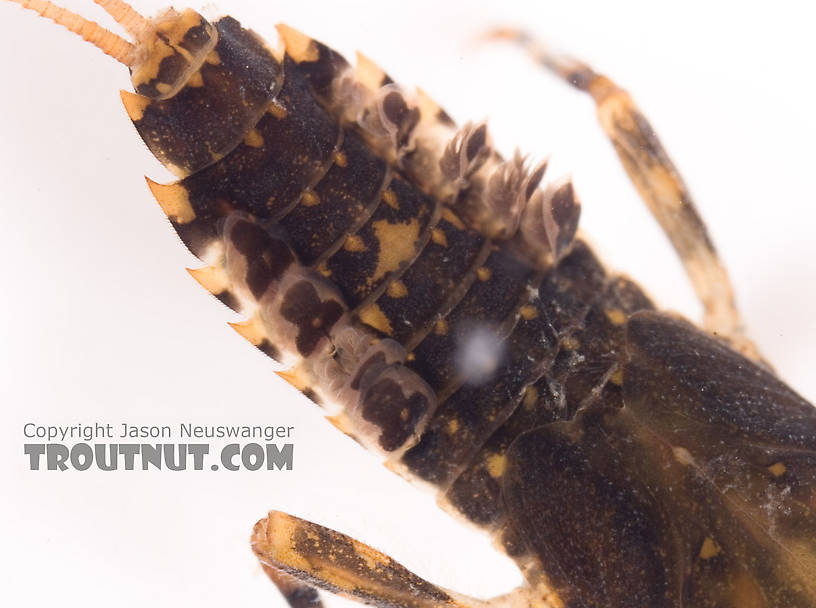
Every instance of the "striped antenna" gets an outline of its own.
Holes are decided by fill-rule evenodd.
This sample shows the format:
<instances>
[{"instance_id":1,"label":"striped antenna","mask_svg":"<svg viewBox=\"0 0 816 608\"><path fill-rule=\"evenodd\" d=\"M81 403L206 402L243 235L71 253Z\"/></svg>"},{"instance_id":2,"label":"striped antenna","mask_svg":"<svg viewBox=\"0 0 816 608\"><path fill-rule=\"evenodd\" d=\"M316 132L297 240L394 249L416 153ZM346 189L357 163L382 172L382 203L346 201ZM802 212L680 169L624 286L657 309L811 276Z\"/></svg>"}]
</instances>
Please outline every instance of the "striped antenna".
<instances>
[{"instance_id":1,"label":"striped antenna","mask_svg":"<svg viewBox=\"0 0 816 608\"><path fill-rule=\"evenodd\" d=\"M140 15L135 9L125 2L121 0L94 0L94 2L102 8L119 24L137 40L146 31L149 26L149 20Z\"/></svg>"},{"instance_id":2,"label":"striped antenna","mask_svg":"<svg viewBox=\"0 0 816 608\"><path fill-rule=\"evenodd\" d=\"M47 0L10 0L47 18L78 35L121 63L129 67L133 65L136 53L135 45L104 28L97 23L84 18ZM148 22L125 3L116 0L101 0L97 2L117 20L122 19L121 24L132 33L130 27L140 27ZM112 5L109 11L105 4Z\"/></svg>"}]
</instances>

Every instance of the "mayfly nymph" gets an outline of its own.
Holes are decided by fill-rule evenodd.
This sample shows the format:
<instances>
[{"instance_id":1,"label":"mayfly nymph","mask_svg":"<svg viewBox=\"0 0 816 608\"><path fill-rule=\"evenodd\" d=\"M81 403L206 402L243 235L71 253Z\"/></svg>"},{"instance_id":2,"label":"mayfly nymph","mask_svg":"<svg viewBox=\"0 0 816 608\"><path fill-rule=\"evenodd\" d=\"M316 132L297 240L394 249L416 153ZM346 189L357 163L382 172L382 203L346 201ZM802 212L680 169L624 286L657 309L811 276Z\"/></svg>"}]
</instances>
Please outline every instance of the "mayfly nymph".
<instances>
[{"instance_id":1,"label":"mayfly nymph","mask_svg":"<svg viewBox=\"0 0 816 608\"><path fill-rule=\"evenodd\" d=\"M247 320L232 326L255 347L288 367L283 378L326 409L333 424L381 457L391 470L438 493L440 503L489 533L523 571L527 584L495 602L553 607L628 606L813 606L816 601L816 412L773 375L743 331L726 273L681 178L645 118L624 91L580 62L551 53L513 30L493 33L520 42L558 75L594 98L602 125L637 188L676 249L704 306L706 331L657 310L635 283L604 268L577 231L580 205L571 181L546 179L546 163L534 164L518 153L505 158L496 151L485 122L458 124L425 93L406 91L363 55L353 66L334 50L289 27L279 26L281 46L270 46L229 16L211 21L188 9L146 20L118 0L97 0L129 32L132 43L41 0L18 0L88 39L130 69L135 92L121 92L126 111L151 152L179 179L148 185L186 247L206 264L190 272L199 283ZM276 511L256 525L252 545L264 568L293 604L317 602L314 586L382 606L477 606L483 603L430 584L375 550L330 529Z\"/></svg>"}]
</instances>

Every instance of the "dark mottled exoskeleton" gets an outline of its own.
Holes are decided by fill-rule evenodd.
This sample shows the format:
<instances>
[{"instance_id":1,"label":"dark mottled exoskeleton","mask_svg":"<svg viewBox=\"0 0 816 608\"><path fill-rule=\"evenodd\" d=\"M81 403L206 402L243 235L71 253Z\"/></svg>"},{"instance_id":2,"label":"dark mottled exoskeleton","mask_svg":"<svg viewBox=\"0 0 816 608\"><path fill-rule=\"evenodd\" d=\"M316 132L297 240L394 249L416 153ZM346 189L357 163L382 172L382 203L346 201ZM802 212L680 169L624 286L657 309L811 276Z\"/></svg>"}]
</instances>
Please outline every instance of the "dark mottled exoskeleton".
<instances>
[{"instance_id":1,"label":"dark mottled exoskeleton","mask_svg":"<svg viewBox=\"0 0 816 608\"><path fill-rule=\"evenodd\" d=\"M816 411L771 373L741 331L728 280L687 191L648 123L625 92L581 63L551 55L516 32L496 32L527 44L541 61L595 99L602 124L637 187L676 248L705 307L707 332L657 310L633 282L607 272L576 233L580 206L569 181L540 187L546 166L531 166L519 155L504 160L493 148L485 124L457 125L423 93L407 93L362 55L354 68L332 49L281 25L282 47L274 50L229 16L210 24L191 10L146 21L118 0L98 0L137 41L133 45L42 0L15 0L81 33L131 69L136 93L121 94L128 114L154 155L179 176L178 183L149 185L183 242L208 265L191 273L203 286L249 320L234 327L250 342L291 369L281 375L330 412L332 423L384 458L388 468L437 492L443 505L490 533L523 570L528 584L491 604L561 607L664 607L803 608L816 606ZM381 606L476 606L485 603L440 589L355 539L289 515L273 513L254 528L253 547L265 569L294 607L317 605L316 586Z\"/></svg>"}]
</instances>

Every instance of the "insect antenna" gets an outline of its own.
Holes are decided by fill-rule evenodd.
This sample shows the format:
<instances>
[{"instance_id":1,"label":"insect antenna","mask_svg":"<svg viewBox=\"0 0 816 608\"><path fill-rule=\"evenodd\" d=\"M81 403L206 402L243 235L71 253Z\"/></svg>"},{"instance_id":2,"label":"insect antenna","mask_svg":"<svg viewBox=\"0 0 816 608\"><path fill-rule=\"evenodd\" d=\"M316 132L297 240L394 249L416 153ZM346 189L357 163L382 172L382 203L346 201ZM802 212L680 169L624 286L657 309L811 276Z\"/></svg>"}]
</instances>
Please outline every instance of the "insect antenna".
<instances>
[{"instance_id":1,"label":"insect antenna","mask_svg":"<svg viewBox=\"0 0 816 608\"><path fill-rule=\"evenodd\" d=\"M136 45L104 28L97 23L84 18L47 0L10 0L47 18L78 35L121 63L129 67L133 66L136 56ZM148 21L128 5L120 0L94 0L135 38L147 27Z\"/></svg>"},{"instance_id":2,"label":"insect antenna","mask_svg":"<svg viewBox=\"0 0 816 608\"><path fill-rule=\"evenodd\" d=\"M121 0L94 0L94 2L104 10L119 24L135 38L138 39L149 26L149 20L145 18L135 10L132 6Z\"/></svg>"}]
</instances>

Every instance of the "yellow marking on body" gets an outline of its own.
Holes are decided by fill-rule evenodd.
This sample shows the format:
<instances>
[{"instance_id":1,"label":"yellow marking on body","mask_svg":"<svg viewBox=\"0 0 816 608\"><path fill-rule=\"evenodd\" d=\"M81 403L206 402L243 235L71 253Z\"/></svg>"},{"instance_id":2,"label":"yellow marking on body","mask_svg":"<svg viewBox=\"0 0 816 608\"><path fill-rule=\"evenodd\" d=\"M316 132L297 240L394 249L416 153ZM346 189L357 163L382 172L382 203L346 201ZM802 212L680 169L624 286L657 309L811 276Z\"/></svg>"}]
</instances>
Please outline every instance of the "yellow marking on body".
<instances>
[{"instance_id":1,"label":"yellow marking on body","mask_svg":"<svg viewBox=\"0 0 816 608\"><path fill-rule=\"evenodd\" d=\"M333 155L334 164L342 168L347 167L348 163L348 159L346 154L341 151L336 151Z\"/></svg>"},{"instance_id":2,"label":"yellow marking on body","mask_svg":"<svg viewBox=\"0 0 816 608\"><path fill-rule=\"evenodd\" d=\"M310 190L305 190L302 194L300 201L300 203L306 207L310 207L318 205L320 202L320 198L314 191Z\"/></svg>"},{"instance_id":3,"label":"yellow marking on body","mask_svg":"<svg viewBox=\"0 0 816 608\"><path fill-rule=\"evenodd\" d=\"M710 537L706 537L703 542L700 550L699 555L700 559L706 560L716 556L720 554L722 550L720 546Z\"/></svg>"},{"instance_id":4,"label":"yellow marking on body","mask_svg":"<svg viewBox=\"0 0 816 608\"><path fill-rule=\"evenodd\" d=\"M258 319L253 318L247 321L239 322L228 322L228 325L249 342L256 347L261 344L266 336L265 329L262 322Z\"/></svg>"},{"instance_id":5,"label":"yellow marking on body","mask_svg":"<svg viewBox=\"0 0 816 608\"><path fill-rule=\"evenodd\" d=\"M368 248L360 236L356 235L350 235L345 241L343 247L346 251L353 252L363 252L368 250Z\"/></svg>"},{"instance_id":6,"label":"yellow marking on body","mask_svg":"<svg viewBox=\"0 0 816 608\"><path fill-rule=\"evenodd\" d=\"M127 113L130 119L134 122L142 120L145 110L151 102L150 98L131 92L123 90L120 90L120 97Z\"/></svg>"},{"instance_id":7,"label":"yellow marking on body","mask_svg":"<svg viewBox=\"0 0 816 608\"><path fill-rule=\"evenodd\" d=\"M382 200L389 206L398 211L399 207L397 198L395 193L390 189L386 189L382 195Z\"/></svg>"},{"instance_id":8,"label":"yellow marking on body","mask_svg":"<svg viewBox=\"0 0 816 608\"><path fill-rule=\"evenodd\" d=\"M353 424L347 415L343 412L342 412L334 416L325 416L326 420L330 422L333 426L345 434L351 437L354 437L353 428Z\"/></svg>"},{"instance_id":9,"label":"yellow marking on body","mask_svg":"<svg viewBox=\"0 0 816 608\"><path fill-rule=\"evenodd\" d=\"M533 409L536 405L538 401L539 397L539 393L536 387L530 384L525 390L522 400L522 405L525 409L529 411Z\"/></svg>"},{"instance_id":10,"label":"yellow marking on body","mask_svg":"<svg viewBox=\"0 0 816 608\"><path fill-rule=\"evenodd\" d=\"M626 315L622 310L618 309L611 309L605 311L606 316L612 324L618 326L623 325L626 321Z\"/></svg>"},{"instance_id":11,"label":"yellow marking on body","mask_svg":"<svg viewBox=\"0 0 816 608\"><path fill-rule=\"evenodd\" d=\"M296 367L291 370L276 372L274 373L287 382L296 389L302 392L309 386L306 380Z\"/></svg>"},{"instance_id":12,"label":"yellow marking on body","mask_svg":"<svg viewBox=\"0 0 816 608\"><path fill-rule=\"evenodd\" d=\"M562 348L566 350L576 350L580 347L580 343L578 339L573 336L567 336L562 339L560 343Z\"/></svg>"},{"instance_id":13,"label":"yellow marking on body","mask_svg":"<svg viewBox=\"0 0 816 608\"><path fill-rule=\"evenodd\" d=\"M256 128L251 128L247 133L244 138L244 143L248 146L256 148L261 148L264 144L263 136L261 134Z\"/></svg>"},{"instance_id":14,"label":"yellow marking on body","mask_svg":"<svg viewBox=\"0 0 816 608\"><path fill-rule=\"evenodd\" d=\"M768 469L774 477L778 477L782 475L786 472L786 467L784 463L780 461L768 467Z\"/></svg>"},{"instance_id":15,"label":"yellow marking on body","mask_svg":"<svg viewBox=\"0 0 816 608\"><path fill-rule=\"evenodd\" d=\"M211 65L220 65L221 61L220 56L216 50L212 50L205 58L205 62Z\"/></svg>"},{"instance_id":16,"label":"yellow marking on body","mask_svg":"<svg viewBox=\"0 0 816 608\"><path fill-rule=\"evenodd\" d=\"M448 324L446 319L442 318L435 323L433 331L434 331L434 334L442 336L447 335L449 328Z\"/></svg>"},{"instance_id":17,"label":"yellow marking on body","mask_svg":"<svg viewBox=\"0 0 816 608\"><path fill-rule=\"evenodd\" d=\"M178 183L166 185L159 184L145 177L149 188L164 212L173 222L180 224L185 224L193 221L196 216L189 199L188 193L185 187Z\"/></svg>"},{"instance_id":18,"label":"yellow marking on body","mask_svg":"<svg viewBox=\"0 0 816 608\"><path fill-rule=\"evenodd\" d=\"M506 469L507 461L505 454L492 454L487 457L486 465L488 473L492 478L497 479L503 475Z\"/></svg>"},{"instance_id":19,"label":"yellow marking on body","mask_svg":"<svg viewBox=\"0 0 816 608\"><path fill-rule=\"evenodd\" d=\"M533 320L537 318L539 314L538 310L535 306L529 305L525 305L520 308L520 314L523 319L528 321Z\"/></svg>"},{"instance_id":20,"label":"yellow marking on body","mask_svg":"<svg viewBox=\"0 0 816 608\"><path fill-rule=\"evenodd\" d=\"M372 303L359 312L359 317L362 322L379 331L387 335L393 335L393 330L389 320L380 308L376 303Z\"/></svg>"},{"instance_id":21,"label":"yellow marking on body","mask_svg":"<svg viewBox=\"0 0 816 608\"><path fill-rule=\"evenodd\" d=\"M328 267L326 262L322 262L318 267L317 265L316 270L323 276L327 278L331 277L332 272L331 271Z\"/></svg>"},{"instance_id":22,"label":"yellow marking on body","mask_svg":"<svg viewBox=\"0 0 816 608\"><path fill-rule=\"evenodd\" d=\"M466 228L465 224L462 221L450 208L444 207L441 215L444 220L451 224L455 227L460 230L465 230Z\"/></svg>"},{"instance_id":23,"label":"yellow marking on body","mask_svg":"<svg viewBox=\"0 0 816 608\"><path fill-rule=\"evenodd\" d=\"M409 222L392 224L385 220L376 221L372 225L375 236L379 243L379 250L376 268L368 283L376 282L387 274L399 268L401 264L411 259L416 254L416 243L419 237L420 227L417 218L412 218Z\"/></svg>"},{"instance_id":24,"label":"yellow marking on body","mask_svg":"<svg viewBox=\"0 0 816 608\"><path fill-rule=\"evenodd\" d=\"M271 115L280 120L281 120L287 117L288 113L285 107L273 100L268 107L267 110Z\"/></svg>"},{"instance_id":25,"label":"yellow marking on body","mask_svg":"<svg viewBox=\"0 0 816 608\"><path fill-rule=\"evenodd\" d=\"M610 375L609 380L611 383L617 386L622 386L623 382L623 369L619 368L614 372Z\"/></svg>"},{"instance_id":26,"label":"yellow marking on body","mask_svg":"<svg viewBox=\"0 0 816 608\"><path fill-rule=\"evenodd\" d=\"M401 298L406 296L408 292L407 288L403 282L399 280L395 280L388 286L387 291L388 296L395 299Z\"/></svg>"},{"instance_id":27,"label":"yellow marking on body","mask_svg":"<svg viewBox=\"0 0 816 608\"><path fill-rule=\"evenodd\" d=\"M460 427L458 419L452 418L447 422L445 429L446 433L450 435L455 435L458 431Z\"/></svg>"},{"instance_id":28,"label":"yellow marking on body","mask_svg":"<svg viewBox=\"0 0 816 608\"><path fill-rule=\"evenodd\" d=\"M187 268L187 272L206 290L213 295L217 295L227 290L230 284L229 278L222 266L206 266L201 268L195 269Z\"/></svg>"},{"instance_id":29,"label":"yellow marking on body","mask_svg":"<svg viewBox=\"0 0 816 608\"><path fill-rule=\"evenodd\" d=\"M492 274L491 270L488 268L483 266L478 268L476 272L477 276L480 281L487 281L491 278Z\"/></svg>"},{"instance_id":30,"label":"yellow marking on body","mask_svg":"<svg viewBox=\"0 0 816 608\"><path fill-rule=\"evenodd\" d=\"M204 86L203 76L200 70L197 70L190 76L186 84L188 86L194 88L199 88Z\"/></svg>"},{"instance_id":31,"label":"yellow marking on body","mask_svg":"<svg viewBox=\"0 0 816 608\"><path fill-rule=\"evenodd\" d=\"M164 59L175 54L174 48L159 38L155 36L152 40L153 44L148 48L143 60L138 66L134 67L131 78L134 88L149 83L157 78L160 70L160 65Z\"/></svg>"},{"instance_id":32,"label":"yellow marking on body","mask_svg":"<svg viewBox=\"0 0 816 608\"><path fill-rule=\"evenodd\" d=\"M287 54L297 63L318 61L319 56L319 50L314 40L301 32L284 24L278 24L276 27L279 34L285 45Z\"/></svg>"},{"instance_id":33,"label":"yellow marking on body","mask_svg":"<svg viewBox=\"0 0 816 608\"><path fill-rule=\"evenodd\" d=\"M218 39L217 31L209 24L205 24L207 40L204 47L193 53L184 47L184 40L191 30L202 26L201 17L194 11L187 9L181 14L169 11L151 22L156 32L145 31L143 35L135 35L139 42L137 60L131 66L131 77L134 87L155 82L159 77L164 60L173 56L179 56L185 64L183 72L179 73L170 82L156 82L155 88L162 98L168 98L175 94L182 86L188 85L194 87L204 85L198 70L201 61L206 59L209 52L216 44Z\"/></svg>"},{"instance_id":34,"label":"yellow marking on body","mask_svg":"<svg viewBox=\"0 0 816 608\"><path fill-rule=\"evenodd\" d=\"M691 454L688 450L682 447L673 447L672 449L675 459L680 463L684 465L692 465L694 462L693 456Z\"/></svg>"},{"instance_id":35,"label":"yellow marking on body","mask_svg":"<svg viewBox=\"0 0 816 608\"><path fill-rule=\"evenodd\" d=\"M445 232L441 229L434 227L431 232L431 238L434 243L443 247L447 247L448 245Z\"/></svg>"},{"instance_id":36,"label":"yellow marking on body","mask_svg":"<svg viewBox=\"0 0 816 608\"><path fill-rule=\"evenodd\" d=\"M372 90L378 90L382 85L385 76L385 72L365 55L357 51L356 56L356 61L355 72L358 82L364 86Z\"/></svg>"},{"instance_id":37,"label":"yellow marking on body","mask_svg":"<svg viewBox=\"0 0 816 608\"><path fill-rule=\"evenodd\" d=\"M185 9L181 15L177 15L171 18L155 22L157 31L162 32L169 41L174 44L178 44L182 42L190 30L201 26L201 19L197 12L190 9Z\"/></svg>"}]
</instances>

